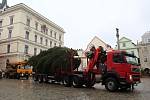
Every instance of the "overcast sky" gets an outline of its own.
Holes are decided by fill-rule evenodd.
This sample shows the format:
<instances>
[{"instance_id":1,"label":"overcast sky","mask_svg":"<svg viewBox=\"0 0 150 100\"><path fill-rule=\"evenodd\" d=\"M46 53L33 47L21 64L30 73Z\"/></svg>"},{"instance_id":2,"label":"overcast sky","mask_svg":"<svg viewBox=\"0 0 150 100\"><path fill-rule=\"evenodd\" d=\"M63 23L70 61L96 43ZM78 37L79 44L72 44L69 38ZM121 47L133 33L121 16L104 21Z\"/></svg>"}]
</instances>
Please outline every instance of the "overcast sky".
<instances>
[{"instance_id":1,"label":"overcast sky","mask_svg":"<svg viewBox=\"0 0 150 100\"><path fill-rule=\"evenodd\" d=\"M141 40L141 36L147 31L150 31L150 0L7 0L9 6L11 6L19 3L23 3L35 10L46 17L60 26L66 31L64 41L65 42L65 46L75 48L81 48L85 49L87 45L91 40L94 36L97 36L105 42L109 44L113 47L115 47L116 43L116 32L115 28L119 28L120 36L121 37L125 36L126 37L130 39L136 44L137 40Z\"/></svg>"}]
</instances>

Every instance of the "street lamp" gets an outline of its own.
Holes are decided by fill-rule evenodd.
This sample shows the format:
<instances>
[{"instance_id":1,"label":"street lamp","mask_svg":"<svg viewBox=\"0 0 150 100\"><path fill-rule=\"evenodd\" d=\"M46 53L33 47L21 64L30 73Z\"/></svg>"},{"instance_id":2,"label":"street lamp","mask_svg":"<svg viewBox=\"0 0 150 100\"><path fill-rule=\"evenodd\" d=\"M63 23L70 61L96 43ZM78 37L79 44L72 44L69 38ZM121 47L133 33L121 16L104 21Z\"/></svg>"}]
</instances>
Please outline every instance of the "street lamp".
<instances>
[{"instance_id":1,"label":"street lamp","mask_svg":"<svg viewBox=\"0 0 150 100\"><path fill-rule=\"evenodd\" d=\"M118 50L120 50L119 37L119 30L120 29L116 28L116 34L117 40Z\"/></svg>"}]
</instances>

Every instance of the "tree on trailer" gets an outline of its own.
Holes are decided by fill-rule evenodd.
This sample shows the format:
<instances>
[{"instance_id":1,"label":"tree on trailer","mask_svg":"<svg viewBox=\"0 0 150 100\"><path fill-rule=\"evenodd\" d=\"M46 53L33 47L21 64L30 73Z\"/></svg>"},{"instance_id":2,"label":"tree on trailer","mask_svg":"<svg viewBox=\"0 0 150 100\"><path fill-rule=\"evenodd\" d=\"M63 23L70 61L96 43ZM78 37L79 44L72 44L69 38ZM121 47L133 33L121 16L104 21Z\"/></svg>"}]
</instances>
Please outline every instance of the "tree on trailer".
<instances>
[{"instance_id":1,"label":"tree on trailer","mask_svg":"<svg viewBox=\"0 0 150 100\"><path fill-rule=\"evenodd\" d=\"M52 48L46 51L42 51L39 55L31 57L28 62L29 63L33 66L33 70L35 73L35 77L36 75L35 79L41 81L47 81L47 79L49 79L57 81L62 81L63 79L61 78L65 76L63 75L67 75L73 72L70 71L74 70L79 67L81 61L79 60L81 59L73 59L74 56L77 56L77 51L75 50L64 47L55 47L53 48Z\"/></svg>"}]
</instances>

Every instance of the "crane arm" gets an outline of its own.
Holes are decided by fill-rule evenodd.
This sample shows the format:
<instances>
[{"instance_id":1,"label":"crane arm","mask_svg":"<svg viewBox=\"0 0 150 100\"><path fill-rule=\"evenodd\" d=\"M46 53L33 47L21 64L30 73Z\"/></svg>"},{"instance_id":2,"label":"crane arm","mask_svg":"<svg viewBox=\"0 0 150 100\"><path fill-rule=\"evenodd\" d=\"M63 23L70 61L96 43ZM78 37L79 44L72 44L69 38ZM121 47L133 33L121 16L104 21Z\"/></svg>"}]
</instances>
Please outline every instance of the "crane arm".
<instances>
[{"instance_id":1,"label":"crane arm","mask_svg":"<svg viewBox=\"0 0 150 100\"><path fill-rule=\"evenodd\" d=\"M96 65L96 61L97 62L99 57L101 53L101 50L102 49L98 48L93 51L93 55L91 59L89 59L86 71L89 72L87 71L92 71L95 65Z\"/></svg>"}]
</instances>

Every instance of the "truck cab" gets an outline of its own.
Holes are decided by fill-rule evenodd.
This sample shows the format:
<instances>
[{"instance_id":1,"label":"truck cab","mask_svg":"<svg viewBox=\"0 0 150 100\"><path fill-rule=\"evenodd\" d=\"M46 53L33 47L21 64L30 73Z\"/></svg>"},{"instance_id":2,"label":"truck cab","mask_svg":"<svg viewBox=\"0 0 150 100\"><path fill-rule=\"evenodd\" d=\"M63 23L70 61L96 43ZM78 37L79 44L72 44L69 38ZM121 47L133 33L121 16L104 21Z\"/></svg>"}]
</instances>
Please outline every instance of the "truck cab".
<instances>
[{"instance_id":1,"label":"truck cab","mask_svg":"<svg viewBox=\"0 0 150 100\"><path fill-rule=\"evenodd\" d=\"M103 76L103 84L105 84L106 89L110 91L114 91L118 89L118 88L125 89L130 88L132 87L133 89L134 84L140 83L140 68L139 64L140 65L138 61L138 58L135 56L126 52L126 51L113 50L108 52L107 53L107 59L105 63L105 64L107 68L106 67L106 72ZM117 86L112 86L115 84Z\"/></svg>"},{"instance_id":2,"label":"truck cab","mask_svg":"<svg viewBox=\"0 0 150 100\"><path fill-rule=\"evenodd\" d=\"M19 64L18 62L17 71L17 78L20 79L21 77L25 77L27 80L32 73L32 67L26 64L26 62L20 62Z\"/></svg>"}]
</instances>

